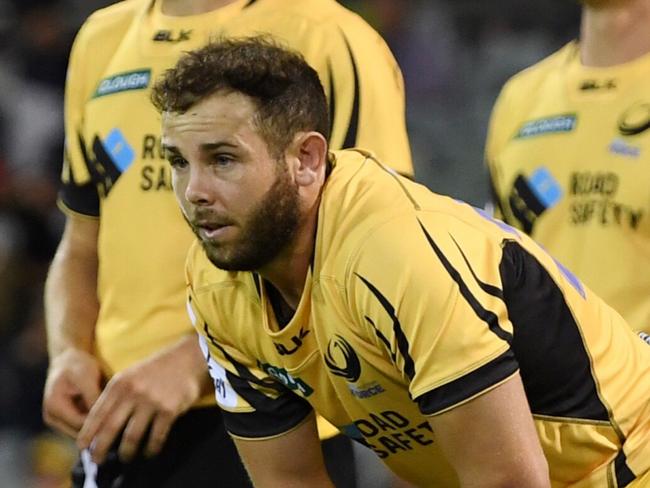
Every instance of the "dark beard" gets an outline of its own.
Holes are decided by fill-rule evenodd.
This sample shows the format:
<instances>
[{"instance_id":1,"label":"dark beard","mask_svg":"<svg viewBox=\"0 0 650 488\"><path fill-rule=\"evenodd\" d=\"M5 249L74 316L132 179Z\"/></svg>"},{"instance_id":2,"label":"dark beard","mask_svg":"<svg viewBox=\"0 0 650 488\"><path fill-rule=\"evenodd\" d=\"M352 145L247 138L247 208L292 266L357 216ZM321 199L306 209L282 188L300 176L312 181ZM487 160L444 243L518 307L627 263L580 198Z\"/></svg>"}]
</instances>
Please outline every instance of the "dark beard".
<instances>
[{"instance_id":1,"label":"dark beard","mask_svg":"<svg viewBox=\"0 0 650 488\"><path fill-rule=\"evenodd\" d=\"M297 188L290 178L288 172L282 162L278 162L279 167L276 180L252 212L247 222L242 226L239 241L231 250L225 251L222 247L211 242L201 240L202 246L211 262L218 268L229 271L251 271L258 270L275 258L294 238L299 221L300 214Z\"/></svg>"}]
</instances>

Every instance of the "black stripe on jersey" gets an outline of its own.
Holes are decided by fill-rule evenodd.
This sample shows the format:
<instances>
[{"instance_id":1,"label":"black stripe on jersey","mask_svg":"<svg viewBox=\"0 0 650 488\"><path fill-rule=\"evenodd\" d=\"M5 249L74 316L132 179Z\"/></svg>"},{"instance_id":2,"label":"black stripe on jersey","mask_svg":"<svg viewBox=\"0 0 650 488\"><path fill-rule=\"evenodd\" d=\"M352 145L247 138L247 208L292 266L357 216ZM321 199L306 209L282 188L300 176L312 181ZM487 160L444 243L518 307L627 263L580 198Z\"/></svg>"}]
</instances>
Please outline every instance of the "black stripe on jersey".
<instances>
[{"instance_id":1,"label":"black stripe on jersey","mask_svg":"<svg viewBox=\"0 0 650 488\"><path fill-rule=\"evenodd\" d=\"M562 292L542 264L516 241L506 241L503 246L502 258L499 267L507 311L514 330L513 350L520 366L521 376L532 413L557 417L585 419L611 422L608 410L599 397L598 388L591 369L591 360L582 339L580 330Z\"/></svg>"},{"instance_id":2,"label":"black stripe on jersey","mask_svg":"<svg viewBox=\"0 0 650 488\"><path fill-rule=\"evenodd\" d=\"M404 360L404 372L409 380L413 379L415 375L415 369L414 362L409 353L409 343L403 331L398 317L396 316L394 308L385 296L371 283L359 274L355 273L377 298L384 309L393 321L393 332L395 335L398 349Z\"/></svg>"},{"instance_id":3,"label":"black stripe on jersey","mask_svg":"<svg viewBox=\"0 0 650 488\"><path fill-rule=\"evenodd\" d=\"M238 413L223 411L224 424L229 432L236 436L247 438L260 438L278 435L290 430L302 422L313 410L310 404L305 400L287 390L276 398L271 398L254 389L249 382L227 372L227 378L234 390L256 410L252 412L242 412Z\"/></svg>"},{"instance_id":4,"label":"black stripe on jersey","mask_svg":"<svg viewBox=\"0 0 650 488\"><path fill-rule=\"evenodd\" d=\"M623 450L621 449L616 457L614 461L614 472L616 480L616 484L617 488L623 488L628 485L636 479L636 477L627 464L626 456Z\"/></svg>"},{"instance_id":5,"label":"black stripe on jersey","mask_svg":"<svg viewBox=\"0 0 650 488\"><path fill-rule=\"evenodd\" d=\"M479 318L486 323L491 331L500 338L509 343L512 343L512 334L500 327L496 314L484 308L473 295L459 273L452 265L441 250L434 241L422 223L418 219L418 222L428 242L451 277L457 283L460 292Z\"/></svg>"},{"instance_id":6,"label":"black stripe on jersey","mask_svg":"<svg viewBox=\"0 0 650 488\"><path fill-rule=\"evenodd\" d=\"M492 198L492 202L498 209L501 215L501 218L507 223L513 223L507 221L507 215L505 211L504 212L504 207L497 191L494 179L496 177L492 173L491 168L489 171L490 175L489 180L490 193Z\"/></svg>"},{"instance_id":7,"label":"black stripe on jersey","mask_svg":"<svg viewBox=\"0 0 650 488\"><path fill-rule=\"evenodd\" d=\"M507 378L517 371L518 367L514 354L510 348L508 350L490 362L467 374L449 383L443 385L416 398L420 411L425 415L434 415L475 396L485 390Z\"/></svg>"},{"instance_id":8,"label":"black stripe on jersey","mask_svg":"<svg viewBox=\"0 0 650 488\"><path fill-rule=\"evenodd\" d=\"M204 332L210 341L236 369L237 375L226 370L226 377L235 392L257 411L248 413L235 413L224 411L224 423L228 431L234 435L249 438L261 438L280 434L291 429L300 423L312 410L311 405L305 400L291 392L282 385L273 381L265 381L256 377L243 365L230 356L209 332L208 325L204 323ZM273 399L254 388L253 384L274 390L280 395Z\"/></svg>"},{"instance_id":9,"label":"black stripe on jersey","mask_svg":"<svg viewBox=\"0 0 650 488\"><path fill-rule=\"evenodd\" d=\"M250 6L256 2L258 0L249 0L249 2L242 8L246 8Z\"/></svg>"},{"instance_id":10,"label":"black stripe on jersey","mask_svg":"<svg viewBox=\"0 0 650 488\"><path fill-rule=\"evenodd\" d=\"M328 140L330 140L333 132L333 128L336 115L336 97L334 85L334 72L331 65L331 61L328 57L327 66L329 82L330 86L329 87L328 99L329 103L329 125Z\"/></svg>"},{"instance_id":11,"label":"black stripe on jersey","mask_svg":"<svg viewBox=\"0 0 650 488\"><path fill-rule=\"evenodd\" d=\"M287 403L280 406L273 412L263 412L259 411L244 413L234 413L223 410L223 418L224 424L229 433L238 437L253 439L270 437L279 435L289 431L298 425L312 412L312 408L306 401L301 399L295 395L292 395L298 400L302 401L306 405L300 405L296 403Z\"/></svg>"},{"instance_id":12,"label":"black stripe on jersey","mask_svg":"<svg viewBox=\"0 0 650 488\"><path fill-rule=\"evenodd\" d=\"M467 258L465 254L458 243L453 236L454 235L449 234L452 240L458 249L473 277L482 290L488 294L503 300L503 293L501 289L497 287L484 282L480 280L474 271Z\"/></svg>"},{"instance_id":13,"label":"black stripe on jersey","mask_svg":"<svg viewBox=\"0 0 650 488\"><path fill-rule=\"evenodd\" d=\"M357 67L353 53L349 42L343 31L340 31L346 45L350 58L353 70L354 84L354 92L352 110L347 132L343 144L342 148L351 148L356 146L357 135L360 112L360 85Z\"/></svg>"},{"instance_id":14,"label":"black stripe on jersey","mask_svg":"<svg viewBox=\"0 0 650 488\"><path fill-rule=\"evenodd\" d=\"M231 356L226 351L216 340L210 333L208 328L208 324L206 322L203 328L205 333L212 345L219 349L226 359L233 365L237 372L239 378L249 383L253 383L262 387L272 389L279 393L285 392L285 387L274 381L266 381L257 377L250 372L247 367L238 362Z\"/></svg>"},{"instance_id":15,"label":"black stripe on jersey","mask_svg":"<svg viewBox=\"0 0 650 488\"><path fill-rule=\"evenodd\" d=\"M85 141L81 133L77 133L77 141L86 166L91 176L90 182L80 185L76 184L74 175L71 168L69 168L70 174L66 182L62 182L59 192L59 197L62 203L68 208L76 212L86 215L97 217L100 213L100 202L96 184L96 171L88 156L86 150ZM71 163L66 149L65 156L68 162L66 166L70 167Z\"/></svg>"},{"instance_id":16,"label":"black stripe on jersey","mask_svg":"<svg viewBox=\"0 0 650 488\"><path fill-rule=\"evenodd\" d=\"M260 281L261 279L257 273L252 273L252 276L255 287L258 297L259 298L261 298L261 288Z\"/></svg>"},{"instance_id":17,"label":"black stripe on jersey","mask_svg":"<svg viewBox=\"0 0 650 488\"><path fill-rule=\"evenodd\" d=\"M393 362L396 360L396 353L391 350L391 346L388 340L383 334L376 326L373 320L369 316L365 316L366 321L372 326L374 331L376 335L382 342L387 349Z\"/></svg>"},{"instance_id":18,"label":"black stripe on jersey","mask_svg":"<svg viewBox=\"0 0 650 488\"><path fill-rule=\"evenodd\" d=\"M98 181L104 181L105 189L105 194L107 195L112 187L117 181L121 175L121 172L116 165L113 159L106 151L102 142L99 137L95 136L93 143L93 150L96 160L96 169L95 171L98 177Z\"/></svg>"}]
</instances>

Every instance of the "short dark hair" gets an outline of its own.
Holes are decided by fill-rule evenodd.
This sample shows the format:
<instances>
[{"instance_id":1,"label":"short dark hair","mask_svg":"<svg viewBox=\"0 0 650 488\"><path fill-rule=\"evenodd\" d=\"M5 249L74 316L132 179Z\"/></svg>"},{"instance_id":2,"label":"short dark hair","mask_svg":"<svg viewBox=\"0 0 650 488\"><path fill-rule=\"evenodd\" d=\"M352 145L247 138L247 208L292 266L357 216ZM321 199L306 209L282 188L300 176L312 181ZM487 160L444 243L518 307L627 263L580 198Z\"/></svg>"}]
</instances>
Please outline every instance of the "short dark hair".
<instances>
[{"instance_id":1,"label":"short dark hair","mask_svg":"<svg viewBox=\"0 0 650 488\"><path fill-rule=\"evenodd\" d=\"M182 113L198 102L220 90L240 92L252 98L257 108L256 124L269 149L280 155L299 131L316 131L328 138L329 125L327 103L317 72L307 64L301 54L281 46L268 35L242 38L218 39L199 49L184 53L173 68L167 70L153 86L151 100L159 112L169 112Z\"/></svg>"}]
</instances>

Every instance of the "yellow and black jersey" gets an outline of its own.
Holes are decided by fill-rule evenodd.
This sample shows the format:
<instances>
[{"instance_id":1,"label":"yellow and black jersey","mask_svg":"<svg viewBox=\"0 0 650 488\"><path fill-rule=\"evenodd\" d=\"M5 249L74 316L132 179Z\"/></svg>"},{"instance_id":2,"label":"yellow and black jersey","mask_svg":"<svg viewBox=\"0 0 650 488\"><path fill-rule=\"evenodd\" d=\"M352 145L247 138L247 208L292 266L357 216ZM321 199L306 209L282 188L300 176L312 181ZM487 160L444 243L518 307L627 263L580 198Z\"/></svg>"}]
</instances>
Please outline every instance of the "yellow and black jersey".
<instances>
[{"instance_id":1,"label":"yellow and black jersey","mask_svg":"<svg viewBox=\"0 0 650 488\"><path fill-rule=\"evenodd\" d=\"M650 348L634 334L620 316L524 234L463 203L437 195L385 168L366 152L351 150L335 152L336 164L324 188L319 211L314 257L300 302L291 320L281 328L272 307L274 288L254 273L220 271L209 262L198 242L191 248L186 269L189 290L188 311L201 339L219 404L223 407L227 429L238 438L278 437L299 424L313 408L356 441L368 446L398 474L419 486L455 486L458 481L438 449L426 418L450 410L499 385L519 370L555 486L624 487L650 469Z\"/></svg>"},{"instance_id":2,"label":"yellow and black jersey","mask_svg":"<svg viewBox=\"0 0 650 488\"><path fill-rule=\"evenodd\" d=\"M66 152L59 203L65 212L100 219L98 293L101 307L96 327L96 347L109 376L171 343L192 330L184 310L183 263L192 238L171 192L171 175L160 146L160 118L149 101L149 91L154 79L173 64L179 55L231 30L234 34L285 33L281 40L301 52L318 70L327 91L333 116L332 139L335 148L363 143L388 159L402 164L395 169L412 174L404 114L404 96L400 71L384 42L361 18L331 0L305 0L300 2L276 0L238 0L218 10L196 16L170 17L161 12L161 1L128 0L94 13L80 29L70 58L65 101Z\"/></svg>"},{"instance_id":3,"label":"yellow and black jersey","mask_svg":"<svg viewBox=\"0 0 650 488\"><path fill-rule=\"evenodd\" d=\"M650 102L650 54L629 63L609 68L589 68L581 65L577 43L571 43L555 54L512 78L503 89L493 111L486 151L499 217L530 234L612 306L620 312L635 330L650 332L650 193L647 183L650 174Z\"/></svg>"}]
</instances>

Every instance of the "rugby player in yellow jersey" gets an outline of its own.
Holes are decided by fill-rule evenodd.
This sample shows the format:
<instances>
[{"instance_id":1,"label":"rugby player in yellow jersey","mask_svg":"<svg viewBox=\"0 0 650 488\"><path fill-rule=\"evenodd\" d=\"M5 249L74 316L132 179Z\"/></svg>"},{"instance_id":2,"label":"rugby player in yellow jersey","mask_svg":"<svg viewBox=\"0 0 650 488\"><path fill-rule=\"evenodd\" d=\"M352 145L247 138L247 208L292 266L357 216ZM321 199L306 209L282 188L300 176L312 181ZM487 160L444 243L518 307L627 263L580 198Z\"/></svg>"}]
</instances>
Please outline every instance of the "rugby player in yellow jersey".
<instances>
[{"instance_id":1,"label":"rugby player in yellow jersey","mask_svg":"<svg viewBox=\"0 0 650 488\"><path fill-rule=\"evenodd\" d=\"M160 151L160 118L148 100L151 81L174 63L180 53L204 44L212 36L227 33L270 32L305 54L325 84L332 113L331 141L334 147L367 146L396 164L397 171L412 174L404 116L404 96L400 71L385 43L361 18L331 0L126 0L94 13L80 29L70 59L65 99L66 149L60 204L67 217L65 232L48 278L46 298L48 339L51 363L44 399L44 417L51 426L72 436L84 447L94 438L92 457L86 452L75 482L80 485L95 477L101 487L119 477L124 486L179 486L179 479L196 486L235 486L243 471L219 418L196 338L186 314L183 265L192 234L183 221L172 194L170 171ZM143 451L158 455L147 461L136 450L144 438ZM338 471L349 481L354 474ZM109 449L122 431L122 440ZM101 464L97 473L93 460Z\"/></svg>"},{"instance_id":2,"label":"rugby player in yellow jersey","mask_svg":"<svg viewBox=\"0 0 650 488\"><path fill-rule=\"evenodd\" d=\"M312 410L373 451L401 477L421 487L638 487L650 484L650 350L617 314L526 235L461 202L440 196L392 171L363 149L328 152L326 99L316 73L297 55L261 38L217 42L183 57L154 87L151 98L162 114L164 148L172 169L174 190L183 212L198 239L187 258L188 312L199 334L225 421L256 487L331 487L321 457Z\"/></svg>"},{"instance_id":3,"label":"rugby player in yellow jersey","mask_svg":"<svg viewBox=\"0 0 650 488\"><path fill-rule=\"evenodd\" d=\"M646 183L650 177L650 6L650 0L584 0L580 40L569 44L545 60L513 77L504 87L494 107L486 148L486 156L494 189L498 217L530 234L619 312L637 332L650 333L650 186Z\"/></svg>"}]
</instances>

